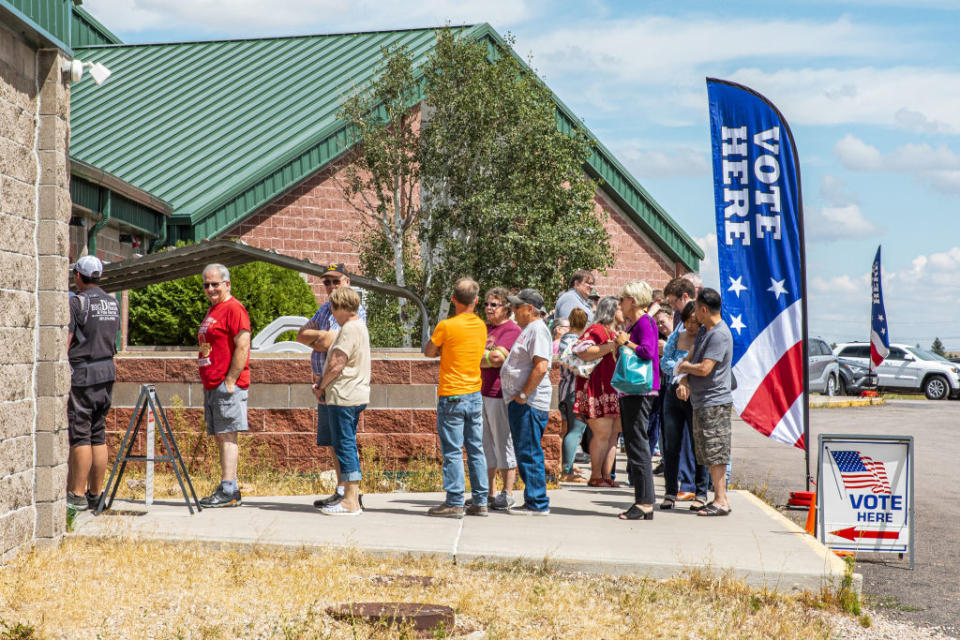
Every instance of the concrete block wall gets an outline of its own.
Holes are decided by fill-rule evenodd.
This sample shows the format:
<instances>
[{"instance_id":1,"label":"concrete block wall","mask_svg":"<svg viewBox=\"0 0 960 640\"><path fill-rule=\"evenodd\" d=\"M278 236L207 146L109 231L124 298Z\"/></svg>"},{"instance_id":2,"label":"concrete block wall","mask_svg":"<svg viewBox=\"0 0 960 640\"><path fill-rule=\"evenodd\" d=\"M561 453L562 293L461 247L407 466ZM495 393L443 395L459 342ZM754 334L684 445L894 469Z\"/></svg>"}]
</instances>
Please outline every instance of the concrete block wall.
<instances>
[{"instance_id":1,"label":"concrete block wall","mask_svg":"<svg viewBox=\"0 0 960 640\"><path fill-rule=\"evenodd\" d=\"M361 416L358 432L358 443L361 448L373 447L387 464L401 469L420 456L439 460L440 452L436 431L436 399L438 363L411 355L407 356L374 357L372 364L372 384L371 401ZM310 389L311 372L308 359L302 356L282 358L254 356L251 360L251 384L248 401L249 435L253 442L250 448L276 468L298 471L316 471L330 468L327 454L315 445L316 401ZM153 383L179 441L195 439L203 429L203 391L196 369L195 358L178 355L135 355L128 353L117 357L117 381L114 388L113 408L107 424L111 461L130 420L143 383ZM542 442L549 472L556 473L561 458L561 422L558 410L553 410ZM559 380L559 370L550 373L555 385ZM183 409L170 410L179 403Z\"/></svg>"},{"instance_id":2,"label":"concrete block wall","mask_svg":"<svg viewBox=\"0 0 960 640\"><path fill-rule=\"evenodd\" d=\"M0 562L5 561L36 540L49 542L58 540L64 532L67 443L66 438L66 396L69 391L69 371L66 359L68 221L70 213L68 153L69 137L69 86L61 80L59 50L36 50L11 31L0 24L0 273L5 274L0 296Z\"/></svg>"}]
</instances>

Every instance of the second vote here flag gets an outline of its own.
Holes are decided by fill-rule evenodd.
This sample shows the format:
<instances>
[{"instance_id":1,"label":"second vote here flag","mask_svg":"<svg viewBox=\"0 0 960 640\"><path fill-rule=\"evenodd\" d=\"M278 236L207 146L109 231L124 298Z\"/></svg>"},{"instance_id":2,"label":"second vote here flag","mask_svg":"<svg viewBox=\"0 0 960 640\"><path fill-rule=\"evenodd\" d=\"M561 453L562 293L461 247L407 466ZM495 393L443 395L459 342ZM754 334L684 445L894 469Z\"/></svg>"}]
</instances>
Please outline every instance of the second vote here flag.
<instances>
[{"instance_id":1,"label":"second vote here flag","mask_svg":"<svg viewBox=\"0 0 960 640\"><path fill-rule=\"evenodd\" d=\"M881 281L881 248L879 247L873 264L871 277L872 285L871 328L870 353L873 366L879 366L889 354L889 340L886 316L884 309Z\"/></svg>"},{"instance_id":2,"label":"second vote here flag","mask_svg":"<svg viewBox=\"0 0 960 640\"><path fill-rule=\"evenodd\" d=\"M747 87L721 80L707 79L710 117L722 316L731 329L734 343L732 364L736 387L733 391L733 404L742 419L758 431L775 440L804 449L805 396L802 214L800 200L800 178L795 144L786 120L767 99Z\"/></svg>"}]
</instances>

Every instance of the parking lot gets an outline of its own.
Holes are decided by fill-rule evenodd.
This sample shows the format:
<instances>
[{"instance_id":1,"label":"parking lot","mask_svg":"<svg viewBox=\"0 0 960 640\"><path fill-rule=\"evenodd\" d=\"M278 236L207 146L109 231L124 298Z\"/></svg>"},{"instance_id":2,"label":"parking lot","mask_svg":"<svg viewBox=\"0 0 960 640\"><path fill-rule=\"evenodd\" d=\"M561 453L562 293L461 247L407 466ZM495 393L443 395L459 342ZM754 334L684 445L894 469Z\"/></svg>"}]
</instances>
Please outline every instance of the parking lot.
<instances>
[{"instance_id":1,"label":"parking lot","mask_svg":"<svg viewBox=\"0 0 960 640\"><path fill-rule=\"evenodd\" d=\"M960 503L952 495L956 480L951 473L960 458L960 401L892 400L883 406L821 409L811 409L812 470L816 464L816 443L818 433L873 435L913 435L915 443L916 568L911 572L908 559L898 560L895 554L858 558L856 571L864 576L864 590L868 605L893 618L941 628L952 635L960 636L960 592L957 582L960 571L960 552L956 549L957 532L960 527ZM769 440L736 419L734 423L733 481L747 488L766 489L768 499L779 505L785 504L791 490L804 490L804 469L803 452ZM797 521L805 520L806 511L786 513Z\"/></svg>"}]
</instances>

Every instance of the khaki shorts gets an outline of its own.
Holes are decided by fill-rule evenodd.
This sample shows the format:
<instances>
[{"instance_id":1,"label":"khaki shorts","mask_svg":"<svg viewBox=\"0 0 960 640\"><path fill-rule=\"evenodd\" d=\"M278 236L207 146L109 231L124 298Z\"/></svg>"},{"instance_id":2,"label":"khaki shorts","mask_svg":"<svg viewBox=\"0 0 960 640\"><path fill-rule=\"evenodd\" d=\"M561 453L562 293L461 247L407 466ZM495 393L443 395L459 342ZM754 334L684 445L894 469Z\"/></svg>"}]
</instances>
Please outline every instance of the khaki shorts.
<instances>
[{"instance_id":1,"label":"khaki shorts","mask_svg":"<svg viewBox=\"0 0 960 640\"><path fill-rule=\"evenodd\" d=\"M730 462L732 433L731 416L732 404L728 403L722 405L693 409L693 433L696 462L701 465L708 466L726 465Z\"/></svg>"}]
</instances>

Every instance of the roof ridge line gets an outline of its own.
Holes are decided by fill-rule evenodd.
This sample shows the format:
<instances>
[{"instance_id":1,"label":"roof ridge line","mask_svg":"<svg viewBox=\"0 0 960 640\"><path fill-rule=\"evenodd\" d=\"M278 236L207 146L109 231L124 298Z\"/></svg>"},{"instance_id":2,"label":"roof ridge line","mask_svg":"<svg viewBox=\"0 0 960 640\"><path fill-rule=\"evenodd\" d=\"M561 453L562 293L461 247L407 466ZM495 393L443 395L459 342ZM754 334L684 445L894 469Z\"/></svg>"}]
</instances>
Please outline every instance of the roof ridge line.
<instances>
[{"instance_id":1,"label":"roof ridge line","mask_svg":"<svg viewBox=\"0 0 960 640\"><path fill-rule=\"evenodd\" d=\"M251 38L225 38L209 40L189 40L169 42L127 43L103 45L91 45L74 48L76 50L129 48L140 47L152 47L205 44L217 44L237 42L250 42L274 40L285 40L343 36L412 32L417 31L434 31L442 29L470 29L487 23L475 23L473 24L454 24L435 26L359 31L353 31L277 36L267 36Z\"/></svg>"}]
</instances>

